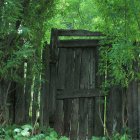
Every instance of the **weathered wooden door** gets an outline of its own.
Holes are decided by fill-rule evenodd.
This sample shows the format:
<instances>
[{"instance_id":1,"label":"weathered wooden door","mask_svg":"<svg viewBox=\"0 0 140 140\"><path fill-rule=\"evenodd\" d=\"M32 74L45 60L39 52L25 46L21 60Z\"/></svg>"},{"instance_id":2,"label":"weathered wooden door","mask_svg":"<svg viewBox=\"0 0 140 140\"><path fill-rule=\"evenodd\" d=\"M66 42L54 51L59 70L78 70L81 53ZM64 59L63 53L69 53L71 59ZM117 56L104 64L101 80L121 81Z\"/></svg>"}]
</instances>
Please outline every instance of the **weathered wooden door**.
<instances>
[{"instance_id":1,"label":"weathered wooden door","mask_svg":"<svg viewBox=\"0 0 140 140\"><path fill-rule=\"evenodd\" d=\"M51 51L52 59L50 66L50 108L51 106L50 113L50 125L56 129L60 133L69 137L70 137L70 140L78 140L76 139L83 140L90 139L92 135L103 135L103 120L102 116L103 111L103 107L101 94L98 89L98 85L99 79L97 75L98 63L98 52L99 40L95 39L89 40L59 40L58 37L60 35L85 35L85 32L60 31L56 30L58 31L53 32L53 36L56 36L52 40ZM86 32L90 36L95 35L95 33L90 32Z\"/></svg>"}]
</instances>

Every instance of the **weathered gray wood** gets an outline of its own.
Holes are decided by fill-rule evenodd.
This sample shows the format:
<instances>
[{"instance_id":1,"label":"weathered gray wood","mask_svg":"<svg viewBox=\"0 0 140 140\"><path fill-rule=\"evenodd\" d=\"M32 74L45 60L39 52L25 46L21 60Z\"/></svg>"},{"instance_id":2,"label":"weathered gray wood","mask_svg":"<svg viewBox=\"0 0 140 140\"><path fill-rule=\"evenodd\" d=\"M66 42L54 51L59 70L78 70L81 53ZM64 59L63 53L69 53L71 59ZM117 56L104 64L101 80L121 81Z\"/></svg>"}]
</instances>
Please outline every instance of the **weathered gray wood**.
<instances>
[{"instance_id":1,"label":"weathered gray wood","mask_svg":"<svg viewBox=\"0 0 140 140\"><path fill-rule=\"evenodd\" d=\"M90 98L88 102L89 102L88 105L88 139L92 139L91 138L94 134L93 135L94 129L94 122L95 124L94 120L95 121L94 117L95 109L95 100L94 98ZM89 71L89 87L90 89L95 88L95 79L96 75L95 70L95 49L92 49L90 53L90 57L89 66L90 64Z\"/></svg>"},{"instance_id":2,"label":"weathered gray wood","mask_svg":"<svg viewBox=\"0 0 140 140\"><path fill-rule=\"evenodd\" d=\"M108 101L107 112L107 128L109 132L109 133L120 132L122 128L122 119L123 121L122 116L122 95L123 93L121 88L119 87L113 87L110 92L109 95Z\"/></svg>"},{"instance_id":3,"label":"weathered gray wood","mask_svg":"<svg viewBox=\"0 0 140 140\"><path fill-rule=\"evenodd\" d=\"M128 87L127 91L128 97L127 98L128 102L127 100L128 104L128 127L131 129L133 129L133 106L132 93L133 95L132 90L132 85L131 87L132 82L131 82Z\"/></svg>"},{"instance_id":4,"label":"weathered gray wood","mask_svg":"<svg viewBox=\"0 0 140 140\"><path fill-rule=\"evenodd\" d=\"M69 51L67 48L66 59L66 69L65 84L65 88L68 90L72 89L74 86L74 50L70 49ZM64 135L68 136L69 138L70 134L70 127L71 115L72 107L71 109L72 104L72 100L70 99L65 99L64 102ZM64 93L67 94L67 93L68 92Z\"/></svg>"},{"instance_id":5,"label":"weathered gray wood","mask_svg":"<svg viewBox=\"0 0 140 140\"><path fill-rule=\"evenodd\" d=\"M59 107L62 108L55 111L61 110L62 113L64 108L64 116L58 113L55 117L61 118L59 122L62 124L56 122L57 126L60 124L60 128L63 123L63 120L61 120L64 117L64 134L70 137L71 140L76 140L77 138L80 140L84 140L88 138L90 139L92 135L99 136L103 135L103 128L104 96L99 91L98 97L94 94L93 89L97 89L105 78L103 76L102 78L97 75L95 76L98 70L98 65L99 51L98 49L100 45L98 39L86 40L58 40L58 36L93 36L98 34L90 32L85 31L81 31L69 30L71 31L63 30L59 30L55 31L55 36L51 42L53 42L52 48L58 47L60 49L67 49L66 58L62 59L60 55L65 55L61 54L57 55L57 51L53 49L54 57L52 60L53 64L55 62L58 67L57 61L61 61L61 68L58 68L57 96L54 96L58 99L57 106L61 106ZM124 125L125 118L127 114L127 110L125 108L125 101L122 96L122 89L119 87L112 87L111 94L108 98L107 113L107 127L110 133L113 131L119 131ZM137 94L133 96L134 92L137 93L136 84L133 83L133 86L130 87L128 95L128 126L133 129L136 130L134 134L137 138L138 128L139 118L138 118L140 110L138 104L139 100L139 95ZM97 59L93 63L94 57ZM66 60L66 63L63 61ZM56 59L59 58L59 60Z\"/></svg>"},{"instance_id":6,"label":"weathered gray wood","mask_svg":"<svg viewBox=\"0 0 140 140\"><path fill-rule=\"evenodd\" d=\"M103 119L104 121L103 108L104 110L103 105L104 101L103 98L99 97L96 97L95 100L95 111L94 116L95 118L94 131L95 136L103 136Z\"/></svg>"},{"instance_id":7,"label":"weathered gray wood","mask_svg":"<svg viewBox=\"0 0 140 140\"><path fill-rule=\"evenodd\" d=\"M133 107L132 105L133 109L133 113L132 111L133 117L133 127L132 132L133 138L137 138L138 136L138 90L137 81L133 81L132 88L132 94L133 98L132 96L133 103Z\"/></svg>"},{"instance_id":8,"label":"weathered gray wood","mask_svg":"<svg viewBox=\"0 0 140 140\"><path fill-rule=\"evenodd\" d=\"M64 119L63 105L63 101L59 100L57 101L56 102L56 110L54 116L53 117L55 118L51 118L52 120L53 121L54 119L54 122L51 123L54 123L53 126L56 131L61 135L65 134L64 133L64 122L63 117Z\"/></svg>"},{"instance_id":9,"label":"weathered gray wood","mask_svg":"<svg viewBox=\"0 0 140 140\"><path fill-rule=\"evenodd\" d=\"M58 47L61 48L80 48L84 47L89 48L93 47L100 46L100 40L95 39L97 40L93 39L87 39L83 40L85 39L79 40L81 39L74 39L76 40L72 39L74 40L59 40L58 43Z\"/></svg>"},{"instance_id":10,"label":"weathered gray wood","mask_svg":"<svg viewBox=\"0 0 140 140\"><path fill-rule=\"evenodd\" d=\"M95 135L94 130L95 118L95 114L94 116L95 112L95 98L89 98L88 105L88 139L90 140L93 135Z\"/></svg>"},{"instance_id":11,"label":"weathered gray wood","mask_svg":"<svg viewBox=\"0 0 140 140\"><path fill-rule=\"evenodd\" d=\"M59 53L58 60L59 58L58 62L59 60L58 65L58 70L57 74L58 72L57 76L58 74L57 83L57 90L61 90L65 88L65 74L68 74L64 72L67 70L65 70L66 64L66 50L64 47L63 49L61 48L59 49Z\"/></svg>"},{"instance_id":12,"label":"weathered gray wood","mask_svg":"<svg viewBox=\"0 0 140 140\"><path fill-rule=\"evenodd\" d=\"M51 70L51 75L50 79L51 77L50 81L51 79L50 84L50 110L51 108L50 115L50 124L53 128L54 126L54 129L60 133L63 133L63 129L62 125L63 126L62 118L63 114L62 116L63 108L63 102L56 101L56 96L57 80L57 68L59 72L59 70L61 66L58 64L60 64L58 60L57 63L52 63L50 64ZM59 126L61 127L58 127Z\"/></svg>"},{"instance_id":13,"label":"weathered gray wood","mask_svg":"<svg viewBox=\"0 0 140 140\"><path fill-rule=\"evenodd\" d=\"M140 83L138 83L138 118L139 120L138 129L139 130L138 133L139 131L138 136L139 140L140 138Z\"/></svg>"},{"instance_id":14,"label":"weathered gray wood","mask_svg":"<svg viewBox=\"0 0 140 140\"><path fill-rule=\"evenodd\" d=\"M58 31L54 29L51 30L51 34L50 47L50 55L51 53L50 60L51 63L56 63L57 59L57 50L59 49L56 49L58 45L57 46L58 42L57 44L58 40Z\"/></svg>"},{"instance_id":15,"label":"weathered gray wood","mask_svg":"<svg viewBox=\"0 0 140 140\"><path fill-rule=\"evenodd\" d=\"M128 115L128 113L127 109L128 111L127 106L127 97L126 88L123 88L122 91L122 128L123 128L127 127L128 121L128 117L127 119Z\"/></svg>"},{"instance_id":16,"label":"weathered gray wood","mask_svg":"<svg viewBox=\"0 0 140 140\"><path fill-rule=\"evenodd\" d=\"M106 36L104 35L100 32L94 32L86 30L69 30L59 29L58 31L58 35L61 36Z\"/></svg>"},{"instance_id":17,"label":"weathered gray wood","mask_svg":"<svg viewBox=\"0 0 140 140\"><path fill-rule=\"evenodd\" d=\"M58 107L60 106L55 104L57 104L56 101L56 80L57 76L56 71L56 64L54 63L50 63L50 75L49 84L50 82L49 87L49 125L55 129L57 132L57 127L55 127L56 125L54 124L60 121L58 121L59 117L58 118L55 116L59 116L57 114L56 107Z\"/></svg>"},{"instance_id":18,"label":"weathered gray wood","mask_svg":"<svg viewBox=\"0 0 140 140\"><path fill-rule=\"evenodd\" d=\"M80 140L84 140L87 139L88 133L88 99L84 98L83 98L79 100L79 138Z\"/></svg>"},{"instance_id":19,"label":"weathered gray wood","mask_svg":"<svg viewBox=\"0 0 140 140\"><path fill-rule=\"evenodd\" d=\"M65 99L80 98L86 98L97 97L104 96L103 93L102 95L98 89L81 89L72 91L72 89L69 90L59 90L58 89L56 98L60 100L61 99ZM68 94L65 94L66 93Z\"/></svg>"},{"instance_id":20,"label":"weathered gray wood","mask_svg":"<svg viewBox=\"0 0 140 140\"><path fill-rule=\"evenodd\" d=\"M56 66L57 58L56 54L57 42L58 38L57 31L54 29L52 29L51 32L50 48L50 56L49 60L50 58L49 68L50 72L49 81L49 118L51 122L50 121L50 126L52 123L52 127L56 121L55 118L56 120L55 116L56 104L56 84L57 72L56 74L57 70Z\"/></svg>"},{"instance_id":21,"label":"weathered gray wood","mask_svg":"<svg viewBox=\"0 0 140 140\"><path fill-rule=\"evenodd\" d=\"M80 99L79 104L79 139L81 140L85 140L87 138L88 132L88 99L86 98L82 99ZM89 87L89 68L90 54L89 56L90 52L89 54L90 50L88 49L83 49L82 51L81 62L80 77L80 88L83 89L88 89Z\"/></svg>"},{"instance_id":22,"label":"weathered gray wood","mask_svg":"<svg viewBox=\"0 0 140 140\"><path fill-rule=\"evenodd\" d=\"M65 71L66 67L66 49L59 49L58 59L57 74L57 86L56 84L57 89L64 89L65 87L65 73L66 69ZM55 120L55 127L58 132L62 134L64 133L64 122L63 118L64 114L63 109L63 100L59 100L61 101L56 101Z\"/></svg>"},{"instance_id":23,"label":"weathered gray wood","mask_svg":"<svg viewBox=\"0 0 140 140\"><path fill-rule=\"evenodd\" d=\"M71 112L71 123L70 138L72 140L77 140L78 136L78 118L79 104L79 99L74 99L72 100L72 104L71 109L72 107Z\"/></svg>"},{"instance_id":24,"label":"weathered gray wood","mask_svg":"<svg viewBox=\"0 0 140 140\"><path fill-rule=\"evenodd\" d=\"M40 102L41 100L40 105L40 122L41 126L45 126L48 127L49 125L49 108L50 110L49 105L49 82L50 70L49 66L50 56L49 48L50 49L48 44L45 44L44 49L43 47L42 58L43 67L42 70L42 78L41 89Z\"/></svg>"},{"instance_id":25,"label":"weathered gray wood","mask_svg":"<svg viewBox=\"0 0 140 140\"><path fill-rule=\"evenodd\" d=\"M137 81L133 81L129 84L128 91L128 127L132 130L132 134L133 138L137 138L139 129L138 126L138 90L137 92L138 88L137 85Z\"/></svg>"},{"instance_id":26,"label":"weathered gray wood","mask_svg":"<svg viewBox=\"0 0 140 140\"><path fill-rule=\"evenodd\" d=\"M72 106L71 119L71 126L70 139L73 140L77 140L78 136L78 117L79 113L78 115L79 107L79 99L77 98L78 99L74 99L73 102ZM75 59L74 74L74 88L75 90L79 90L80 73L81 57L81 49L75 49ZM76 92L75 94L77 94Z\"/></svg>"},{"instance_id":27,"label":"weathered gray wood","mask_svg":"<svg viewBox=\"0 0 140 140\"><path fill-rule=\"evenodd\" d=\"M56 64L52 64L51 62L50 67L50 79L49 83L50 81L49 95L49 105L50 107L49 112L50 116L54 114L56 107L56 75L57 77L56 72Z\"/></svg>"},{"instance_id":28,"label":"weathered gray wood","mask_svg":"<svg viewBox=\"0 0 140 140\"><path fill-rule=\"evenodd\" d=\"M15 99L16 97L15 106L15 122L16 124L20 124L24 123L25 119L25 115L24 117L25 113L25 109L24 106L25 108L24 95L24 83L16 83L16 92ZM23 64L20 69L18 73L18 76L22 79L24 76L24 64Z\"/></svg>"},{"instance_id":29,"label":"weathered gray wood","mask_svg":"<svg viewBox=\"0 0 140 140\"><path fill-rule=\"evenodd\" d=\"M103 121L103 110L104 108L103 101L104 103L103 98L97 97L95 99L95 109L94 118L95 116L94 120L95 118L94 123L95 121L94 126L94 132L95 136L99 136L103 135L103 123L102 125ZM99 63L99 49L97 46L95 49L95 76L96 74L95 81L96 81L95 86L96 88L100 87L101 81L100 82L101 76L100 78L98 74L97 76L98 69L99 71L99 65L98 67Z\"/></svg>"}]
</instances>

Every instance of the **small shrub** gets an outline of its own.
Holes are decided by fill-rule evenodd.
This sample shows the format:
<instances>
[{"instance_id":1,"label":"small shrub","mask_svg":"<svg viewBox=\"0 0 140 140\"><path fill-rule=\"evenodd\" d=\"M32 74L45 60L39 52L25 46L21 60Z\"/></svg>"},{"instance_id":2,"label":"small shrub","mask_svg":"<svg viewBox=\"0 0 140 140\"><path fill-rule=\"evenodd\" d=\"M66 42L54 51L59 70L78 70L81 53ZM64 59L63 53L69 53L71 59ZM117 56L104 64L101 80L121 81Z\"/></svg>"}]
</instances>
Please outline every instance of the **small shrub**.
<instances>
[{"instance_id":1,"label":"small shrub","mask_svg":"<svg viewBox=\"0 0 140 140\"><path fill-rule=\"evenodd\" d=\"M21 127L15 126L8 126L4 128L1 127L0 130L0 140L70 140L67 137L63 136L59 136L59 134L51 128L48 129L43 131L45 133L39 133L42 131L38 131L38 133L34 133L34 131L36 131L32 126L27 124L28 125L19 126Z\"/></svg>"}]
</instances>

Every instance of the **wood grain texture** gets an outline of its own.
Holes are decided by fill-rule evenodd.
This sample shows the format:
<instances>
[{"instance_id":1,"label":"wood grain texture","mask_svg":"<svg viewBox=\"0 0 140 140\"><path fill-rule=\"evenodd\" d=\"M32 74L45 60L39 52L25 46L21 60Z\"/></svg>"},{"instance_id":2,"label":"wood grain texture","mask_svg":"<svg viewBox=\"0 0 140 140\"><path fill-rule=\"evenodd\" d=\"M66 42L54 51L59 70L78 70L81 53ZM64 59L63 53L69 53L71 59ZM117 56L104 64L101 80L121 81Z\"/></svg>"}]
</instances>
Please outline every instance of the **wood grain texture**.
<instances>
[{"instance_id":1,"label":"wood grain texture","mask_svg":"<svg viewBox=\"0 0 140 140\"><path fill-rule=\"evenodd\" d=\"M78 115L79 107L79 99L77 98L78 99L73 99L72 109L71 116L71 126L70 139L73 140L77 140L78 136L78 129L79 119L78 121L79 113ZM75 49L75 58L74 73L74 88L75 90L79 90L79 84L80 74L81 58L81 49ZM78 93L76 92L73 94L75 95Z\"/></svg>"},{"instance_id":2,"label":"wood grain texture","mask_svg":"<svg viewBox=\"0 0 140 140\"><path fill-rule=\"evenodd\" d=\"M49 108L50 110L49 105L49 81L50 77L49 79L50 73L49 62L50 58L49 45L45 44L47 45L43 48L42 55L42 61L43 65L42 72L42 76L41 74L43 81L42 79L41 86L41 90L40 101L41 99L40 106L40 122L41 126L47 126L48 128L49 124Z\"/></svg>"},{"instance_id":3,"label":"wood grain texture","mask_svg":"<svg viewBox=\"0 0 140 140\"><path fill-rule=\"evenodd\" d=\"M75 40L77 39L73 40L75 39L71 40L59 40L58 43L58 47L61 48L85 48L83 47L90 48L100 46L100 40L95 39L97 40L93 39L80 39L82 40L79 39Z\"/></svg>"},{"instance_id":4,"label":"wood grain texture","mask_svg":"<svg viewBox=\"0 0 140 140\"><path fill-rule=\"evenodd\" d=\"M127 91L128 97L127 95L128 109L128 127L131 129L133 129L133 103L132 96L133 98L132 93L133 95L132 91L132 87L131 84L133 83L130 83L128 88Z\"/></svg>"},{"instance_id":5,"label":"wood grain texture","mask_svg":"<svg viewBox=\"0 0 140 140\"><path fill-rule=\"evenodd\" d=\"M57 89L61 89L65 88L65 77L66 61L66 51L65 49L61 50L63 49L59 49L58 56L59 56L58 63L55 65L57 65L56 72L57 70L56 87ZM64 132L64 121L63 117L64 119L63 105L63 103L64 105L63 100L56 100L56 96L55 98L56 103L55 114L55 129L61 134L65 133Z\"/></svg>"},{"instance_id":6,"label":"wood grain texture","mask_svg":"<svg viewBox=\"0 0 140 140\"><path fill-rule=\"evenodd\" d=\"M94 134L94 129L95 119L94 115L95 111L95 98L89 98L88 101L88 139L92 139L91 138ZM95 68L95 49L92 49L89 54L90 55L90 59L89 64L90 65L89 70L89 87L90 89L95 88L95 79L96 75Z\"/></svg>"},{"instance_id":7,"label":"wood grain texture","mask_svg":"<svg viewBox=\"0 0 140 140\"><path fill-rule=\"evenodd\" d=\"M70 89L74 88L74 50L72 49L68 50L67 48L66 57L66 68L65 83L65 89L68 90L72 90ZM69 138L70 134L70 127L71 119L72 103L72 99L65 99L64 102L64 135L68 136ZM68 92L64 93L67 94L67 93Z\"/></svg>"},{"instance_id":8,"label":"wood grain texture","mask_svg":"<svg viewBox=\"0 0 140 140\"><path fill-rule=\"evenodd\" d=\"M138 126L138 137L140 140L140 83L138 81L138 117L139 121Z\"/></svg>"},{"instance_id":9,"label":"wood grain texture","mask_svg":"<svg viewBox=\"0 0 140 140\"><path fill-rule=\"evenodd\" d=\"M133 81L132 88L132 94L133 98L132 96L133 103L133 107L132 105L133 109L133 113L132 111L133 117L133 126L132 133L133 131L132 136L135 138L139 137L138 136L138 87L137 83L138 85L137 81Z\"/></svg>"},{"instance_id":10,"label":"wood grain texture","mask_svg":"<svg viewBox=\"0 0 140 140\"><path fill-rule=\"evenodd\" d=\"M105 81L105 76L101 77L97 74L99 67L99 56L100 40L104 39L106 36L98 32L92 32L84 30L61 30L53 29L51 41L52 54L51 61L51 65L55 64L57 74L58 75L52 76L53 72L51 74L51 85L55 85L51 90L51 99L56 100L56 104L57 108L54 112L57 114L54 116L60 119L56 120L55 125L59 130L58 126L63 127L63 134L67 136L72 140L80 140L91 139L91 135L99 136L103 135L104 105L104 97L98 89L103 81ZM138 86L136 82L131 82L128 89L126 92L123 88L115 86L112 87L109 96L107 96L107 128L110 134L114 131L120 131L128 117L128 127L132 128L134 138L139 138L140 132L140 97ZM59 36L74 36L85 37L91 36L95 39L79 39L63 40L59 40ZM58 83L53 84L53 77L56 77ZM55 86L55 99L54 99L53 92Z\"/></svg>"},{"instance_id":11,"label":"wood grain texture","mask_svg":"<svg viewBox=\"0 0 140 140\"><path fill-rule=\"evenodd\" d=\"M102 95L98 89L83 89L75 90L69 89L71 90L57 90L57 94L56 98L60 100L61 98L61 100L64 99L81 98L86 98L97 97L104 96L103 93ZM68 94L65 94L66 93Z\"/></svg>"},{"instance_id":12,"label":"wood grain texture","mask_svg":"<svg viewBox=\"0 0 140 140\"><path fill-rule=\"evenodd\" d=\"M79 102L79 139L81 140L85 140L87 138L88 134L88 99L86 98L83 99L82 97ZM90 57L89 52L91 51L87 49L83 49L82 51L81 60L80 78L80 89L88 89L89 87L89 65Z\"/></svg>"},{"instance_id":13,"label":"wood grain texture","mask_svg":"<svg viewBox=\"0 0 140 140\"><path fill-rule=\"evenodd\" d=\"M107 127L110 134L116 131L119 132L121 132L122 124L123 126L122 120L123 120L122 116L123 112L122 113L123 101L122 96L123 92L121 88L117 86L115 87L113 87L110 91L108 98L107 113Z\"/></svg>"}]
</instances>

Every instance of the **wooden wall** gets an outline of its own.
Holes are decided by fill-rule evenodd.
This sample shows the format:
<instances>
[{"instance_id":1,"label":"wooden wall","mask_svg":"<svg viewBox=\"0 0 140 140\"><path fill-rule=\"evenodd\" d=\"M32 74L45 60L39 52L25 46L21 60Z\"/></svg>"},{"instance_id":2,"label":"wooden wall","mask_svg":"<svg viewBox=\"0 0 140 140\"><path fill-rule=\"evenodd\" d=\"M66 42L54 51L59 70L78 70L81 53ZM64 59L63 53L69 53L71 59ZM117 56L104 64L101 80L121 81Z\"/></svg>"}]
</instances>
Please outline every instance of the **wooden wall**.
<instances>
[{"instance_id":1,"label":"wooden wall","mask_svg":"<svg viewBox=\"0 0 140 140\"><path fill-rule=\"evenodd\" d=\"M50 67L49 93L49 122L51 127L53 127L60 133L67 136L72 140L76 140L78 139L82 140L89 139L93 136L100 136L104 135L104 125L103 127L104 119L104 100L105 96L101 92L99 89L100 83L100 78L97 74L98 68L98 61L99 57L98 55L99 41L97 37L103 36L102 34L79 30L78 31L72 30L52 30L52 35L50 49L51 54ZM110 90L110 93L107 97L107 104L106 121L108 134L112 134L114 132L122 132L122 128L130 127L133 137L139 139L140 137L140 98L140 85L135 81L130 84L128 89L123 89L118 86L114 87ZM96 37L91 40L87 39L83 40L79 39L64 40L60 40L58 36L91 36Z\"/></svg>"}]
</instances>

